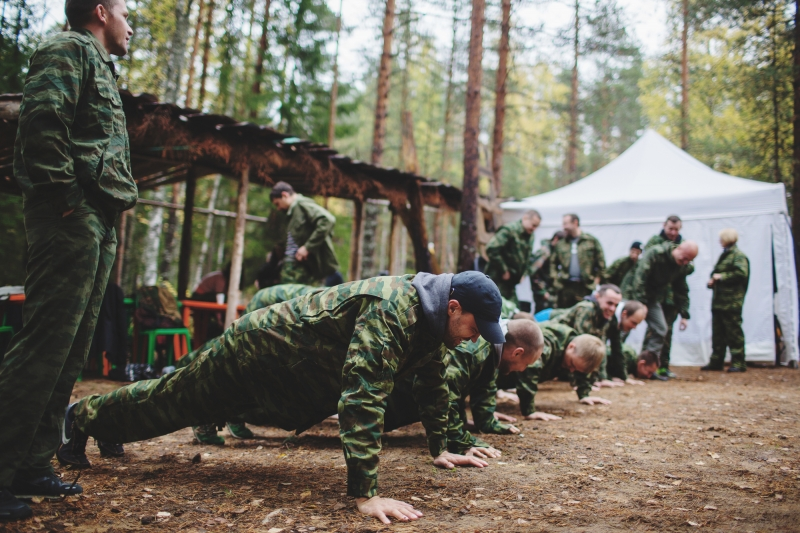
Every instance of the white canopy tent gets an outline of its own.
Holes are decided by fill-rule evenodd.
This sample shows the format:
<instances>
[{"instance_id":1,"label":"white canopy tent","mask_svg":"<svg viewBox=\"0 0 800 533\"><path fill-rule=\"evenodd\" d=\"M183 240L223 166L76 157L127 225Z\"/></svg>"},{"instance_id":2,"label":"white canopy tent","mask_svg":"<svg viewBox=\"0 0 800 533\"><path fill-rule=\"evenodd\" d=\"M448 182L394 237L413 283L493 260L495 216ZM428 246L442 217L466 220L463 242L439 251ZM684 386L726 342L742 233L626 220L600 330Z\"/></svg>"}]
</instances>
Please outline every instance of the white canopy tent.
<instances>
[{"instance_id":1,"label":"white canopy tent","mask_svg":"<svg viewBox=\"0 0 800 533\"><path fill-rule=\"evenodd\" d=\"M703 365L709 361L711 350L711 291L705 285L722 250L718 241L719 231L730 226L739 232L739 246L749 257L751 264L750 282L743 310L743 325L746 341L746 354L749 361L775 361L774 314L783 328L786 349L783 362L798 360L798 299L793 246L784 185L767 183L734 177L712 170L672 144L653 130L647 130L643 136L620 156L600 170L574 183L553 191L502 205L506 222L518 219L526 210L535 209L542 214L542 223L536 234L537 242L550 236L561 227L562 215L575 212L580 218L582 229L598 238L603 246L607 264L628 253L631 243L637 240L643 243L660 231L667 216L677 213L683 220L682 236L699 242L700 253L694 262L696 272L688 278L691 302L689 327L684 331L675 329L671 359L674 365ZM644 325L628 339L633 345L641 343Z\"/></svg>"}]
</instances>

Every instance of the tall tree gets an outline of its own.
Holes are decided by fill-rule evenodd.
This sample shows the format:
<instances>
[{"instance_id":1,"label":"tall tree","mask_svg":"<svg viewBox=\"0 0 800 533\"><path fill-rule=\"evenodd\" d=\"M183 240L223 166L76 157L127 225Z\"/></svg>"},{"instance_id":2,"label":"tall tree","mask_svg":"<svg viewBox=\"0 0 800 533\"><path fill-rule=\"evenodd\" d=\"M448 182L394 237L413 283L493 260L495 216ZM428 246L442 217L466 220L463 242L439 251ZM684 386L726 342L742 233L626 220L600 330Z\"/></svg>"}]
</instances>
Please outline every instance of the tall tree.
<instances>
[{"instance_id":1,"label":"tall tree","mask_svg":"<svg viewBox=\"0 0 800 533\"><path fill-rule=\"evenodd\" d=\"M203 25L203 18L205 5L205 0L199 0L198 13L195 25L191 54L189 61L189 66L185 105L187 108L191 108L192 106L196 68L196 60L200 46L200 36Z\"/></svg>"},{"instance_id":2,"label":"tall tree","mask_svg":"<svg viewBox=\"0 0 800 533\"><path fill-rule=\"evenodd\" d=\"M261 27L261 33L254 74L253 86L252 87L253 98L251 103L250 118L254 120L257 116L264 74L264 66L268 51L268 32L270 17L271 0L264 0L264 10Z\"/></svg>"},{"instance_id":3,"label":"tall tree","mask_svg":"<svg viewBox=\"0 0 800 533\"><path fill-rule=\"evenodd\" d=\"M573 41L573 65L571 75L569 116L569 131L567 161L567 177L569 182L574 182L577 178L578 124L578 65L580 49L580 5L579 0L575 0L574 30Z\"/></svg>"},{"instance_id":4,"label":"tall tree","mask_svg":"<svg viewBox=\"0 0 800 533\"><path fill-rule=\"evenodd\" d=\"M445 96L445 103L444 120L442 142L442 156L441 169L442 173L447 172L449 167L449 156L450 128L452 117L453 92L454 86L453 80L455 60L457 47L458 13L460 9L460 0L453 0L452 36L450 53L448 62L447 73L447 84Z\"/></svg>"},{"instance_id":5,"label":"tall tree","mask_svg":"<svg viewBox=\"0 0 800 533\"><path fill-rule=\"evenodd\" d=\"M690 20L689 17L689 0L682 0L682 13L683 23L681 35L681 122L681 148L688 152L689 142L689 85L688 52L688 36Z\"/></svg>"},{"instance_id":6,"label":"tall tree","mask_svg":"<svg viewBox=\"0 0 800 533\"><path fill-rule=\"evenodd\" d=\"M328 145L333 147L335 138L336 116L339 82L339 73L338 66L340 38L341 34L342 16L343 0L340 0L339 8L336 23L336 39L335 52L333 66L333 81L331 91L331 96L328 131Z\"/></svg>"},{"instance_id":7,"label":"tall tree","mask_svg":"<svg viewBox=\"0 0 800 533\"><path fill-rule=\"evenodd\" d=\"M495 198L502 197L501 187L503 164L503 150L508 70L508 65L511 4L511 0L502 0L502 9L501 32L498 56L498 65L496 74L495 93L495 116L492 151L492 191Z\"/></svg>"},{"instance_id":8,"label":"tall tree","mask_svg":"<svg viewBox=\"0 0 800 533\"><path fill-rule=\"evenodd\" d=\"M485 16L485 0L472 0L471 27L469 46L468 76L466 93L464 143L464 173L462 191L461 222L459 236L459 255L458 266L460 272L472 269L477 247L478 201L479 173L479 150L480 116L482 73L483 39Z\"/></svg>"},{"instance_id":9,"label":"tall tree","mask_svg":"<svg viewBox=\"0 0 800 533\"><path fill-rule=\"evenodd\" d=\"M391 56L395 8L395 0L386 0L386 6L383 24L383 46L378 75L376 105L375 109L373 135L371 159L372 164L378 165L382 162L386 132L387 104L390 86L391 62Z\"/></svg>"},{"instance_id":10,"label":"tall tree","mask_svg":"<svg viewBox=\"0 0 800 533\"><path fill-rule=\"evenodd\" d=\"M793 175L792 200L793 214L792 221L798 284L800 284L800 0L795 0L794 40L793 59L793 101L794 105L793 122L793 148L792 169Z\"/></svg>"},{"instance_id":11,"label":"tall tree","mask_svg":"<svg viewBox=\"0 0 800 533\"><path fill-rule=\"evenodd\" d=\"M197 107L202 110L204 106L206 94L206 86L209 69L209 63L211 48L211 41L213 29L213 23L215 7L215 0L208 0L208 7L204 29L204 37L202 63L198 101Z\"/></svg>"},{"instance_id":12,"label":"tall tree","mask_svg":"<svg viewBox=\"0 0 800 533\"><path fill-rule=\"evenodd\" d=\"M164 100L170 103L177 103L181 86L182 74L186 56L186 49L190 24L189 21L192 8L193 0L175 0L175 27L171 42L169 49L169 56L167 64L166 83L164 94Z\"/></svg>"}]
</instances>

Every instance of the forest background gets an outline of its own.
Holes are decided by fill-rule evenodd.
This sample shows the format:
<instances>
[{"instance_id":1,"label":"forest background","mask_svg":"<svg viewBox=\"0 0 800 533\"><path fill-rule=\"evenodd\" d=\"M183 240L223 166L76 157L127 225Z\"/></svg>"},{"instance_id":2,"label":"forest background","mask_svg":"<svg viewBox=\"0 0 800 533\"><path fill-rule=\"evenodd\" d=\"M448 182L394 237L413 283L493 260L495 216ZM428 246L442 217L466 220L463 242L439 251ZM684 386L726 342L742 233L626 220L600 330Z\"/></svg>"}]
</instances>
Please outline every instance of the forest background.
<instances>
[{"instance_id":1,"label":"forest background","mask_svg":"<svg viewBox=\"0 0 800 533\"><path fill-rule=\"evenodd\" d=\"M651 127L715 170L753 179L783 183L792 190L795 26L797 3L775 0L652 0L655 16L665 16L663 40L647 52L632 28L629 11L615 0L512 0L500 196L518 199L551 190L596 171L621 153ZM386 1L364 0L362 12L339 19L343 3L331 0L139 0L128 2L134 31L130 55L117 61L120 88L157 95L160 100L267 125L297 137L332 144L338 151L357 159L370 161L378 75ZM461 187L462 181L463 140L471 2L464 0L396 0L386 135L381 164L408 170ZM42 38L65 27L61 0L0 0L0 93L21 92L28 58ZM160 278L175 282L181 212L140 204L126 233L127 253L123 278L125 291ZM501 1L486 2L480 134L480 190L488 196L491 176L496 73L501 32ZM23 284L25 243L21 198L0 193L0 286ZM232 241L233 219L195 216L192 281L226 263ZM248 285L283 230L264 188L252 188L247 212L271 218L269 223L248 223L243 278ZM235 211L236 182L212 177L199 181L195 205ZM327 204L336 217L335 246L344 274L348 269L352 210L349 202L332 199ZM339 57L337 41L355 31L367 36L361 51ZM181 184L143 193L144 198L182 203ZM403 154L403 117L409 115L417 154L412 164ZM682 116L681 62L685 29L689 81L687 106ZM561 27L544 18L553 4L573 14ZM335 101L335 127L329 132L334 74L338 68L338 97ZM365 276L382 270L384 258L377 258ZM571 132L578 148L570 164ZM388 214L383 212L381 224L388 224Z\"/></svg>"}]
</instances>

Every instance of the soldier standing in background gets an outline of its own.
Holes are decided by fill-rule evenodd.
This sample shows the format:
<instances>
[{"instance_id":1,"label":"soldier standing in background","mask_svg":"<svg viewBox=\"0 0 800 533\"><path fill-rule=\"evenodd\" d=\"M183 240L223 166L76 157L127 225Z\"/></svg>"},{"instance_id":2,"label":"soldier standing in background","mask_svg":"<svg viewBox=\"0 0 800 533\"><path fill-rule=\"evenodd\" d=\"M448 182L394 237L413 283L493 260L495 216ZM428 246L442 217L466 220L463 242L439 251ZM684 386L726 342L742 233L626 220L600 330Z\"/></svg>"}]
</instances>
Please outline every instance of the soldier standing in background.
<instances>
[{"instance_id":1,"label":"soldier standing in background","mask_svg":"<svg viewBox=\"0 0 800 533\"><path fill-rule=\"evenodd\" d=\"M632 279L632 274L639 258L642 252L642 244L638 241L634 241L631 246L629 251L629 255L621 258L615 261L607 268L604 274L604 282L616 285L621 288L623 295L629 290Z\"/></svg>"},{"instance_id":2,"label":"soldier standing in background","mask_svg":"<svg viewBox=\"0 0 800 533\"><path fill-rule=\"evenodd\" d=\"M109 54L126 56L131 35L126 4L121 0L67 0L65 10L72 31L58 33L41 44L32 56L25 83L12 169L24 197L24 219L28 248L27 277L25 282L24 327L13 339L0 372L0 518L15 520L32 515L32 510L17 497L58 497L82 492L80 485L66 483L54 474L50 461L59 443L60 425L74 384L85 363L115 255L116 241L114 226L119 213L135 205L138 190L131 175L129 143L122 103L116 84L117 74Z\"/></svg>"},{"instance_id":3,"label":"soldier standing in background","mask_svg":"<svg viewBox=\"0 0 800 533\"><path fill-rule=\"evenodd\" d=\"M674 323L678 316L679 310L675 302L672 287L667 286L661 304L667 326L667 332L664 338L663 346L660 353L660 369L653 377L657 379L668 379L676 377L669 369L672 336ZM681 233L682 221L678 215L671 215L666 220L660 233L650 238L645 246L645 250L657 245L669 242L679 246L683 240ZM685 266L686 276L694 272L694 266L690 264ZM646 345L653 334L652 330L648 328L644 341ZM681 329L685 329L685 325L681 325ZM629 285L624 290L630 290Z\"/></svg>"},{"instance_id":4,"label":"soldier standing in background","mask_svg":"<svg viewBox=\"0 0 800 533\"><path fill-rule=\"evenodd\" d=\"M288 221L285 257L280 276L281 284L292 283L310 285L320 285L325 278L338 270L339 266L335 254L331 237L336 220L332 214L311 199L295 192L291 185L282 181L275 184L270 193L270 199L276 208L287 213Z\"/></svg>"},{"instance_id":5,"label":"soldier standing in background","mask_svg":"<svg viewBox=\"0 0 800 533\"><path fill-rule=\"evenodd\" d=\"M605 269L605 263L603 250L599 241L591 235L582 231L579 218L576 214L568 214L563 217L562 225L566 238L558 242L553 249L550 259L550 269L554 287L558 294L557 307L562 308L568 308L579 302L586 296L590 295L596 286L600 284L601 278Z\"/></svg>"},{"instance_id":6,"label":"soldier standing in background","mask_svg":"<svg viewBox=\"0 0 800 533\"><path fill-rule=\"evenodd\" d=\"M528 272L531 250L535 231L541 223L541 216L537 211L532 210L523 214L520 220L500 227L488 243L486 251L488 258L488 263L484 271L497 285L503 298L517 302L515 287Z\"/></svg>"},{"instance_id":7,"label":"soldier standing in background","mask_svg":"<svg viewBox=\"0 0 800 533\"><path fill-rule=\"evenodd\" d=\"M742 329L742 309L749 282L750 265L747 257L736 245L739 236L735 229L728 228L720 231L720 243L724 250L714 268L707 287L713 289L712 308L712 354L710 363L700 370L722 370L727 348L730 347L732 361L728 372L746 372L745 355L745 341Z\"/></svg>"},{"instance_id":8,"label":"soldier standing in background","mask_svg":"<svg viewBox=\"0 0 800 533\"><path fill-rule=\"evenodd\" d=\"M563 231L558 231L549 239L542 240L540 248L533 254L531 263L530 272L531 286L534 299L534 312L536 312L553 307L557 296L553 289L552 279L550 276L550 256L555 245L566 236Z\"/></svg>"}]
</instances>

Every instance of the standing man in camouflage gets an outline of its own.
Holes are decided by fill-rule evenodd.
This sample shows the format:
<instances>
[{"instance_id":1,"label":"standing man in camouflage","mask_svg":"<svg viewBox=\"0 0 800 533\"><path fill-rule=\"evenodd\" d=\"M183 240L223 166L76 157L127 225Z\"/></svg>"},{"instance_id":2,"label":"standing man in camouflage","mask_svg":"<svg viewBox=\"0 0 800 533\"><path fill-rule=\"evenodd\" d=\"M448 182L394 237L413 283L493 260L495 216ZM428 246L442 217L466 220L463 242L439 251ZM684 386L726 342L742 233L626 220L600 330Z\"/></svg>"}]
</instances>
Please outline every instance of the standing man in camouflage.
<instances>
[{"instance_id":1,"label":"standing man in camouflage","mask_svg":"<svg viewBox=\"0 0 800 533\"><path fill-rule=\"evenodd\" d=\"M387 397L391 394L396 381L407 375L417 374L414 390L418 403L438 407L426 411L423 420L435 465L449 468L460 465L487 466L480 459L447 453L447 416L449 400L445 376L447 351L466 340L476 341L480 335L494 345L505 341L499 321L501 303L498 288L482 273L471 271L458 274L424 274L376 278L339 285L244 315L187 367L157 379L135 383L108 394L89 396L68 407L64 423L65 430L58 458L79 466L89 466L84 451L89 437L120 442L142 441L189 426L221 421L260 407L271 425L300 433L338 412L341 440L348 470L347 491L362 512L389 524L388 515L403 520L415 520L422 514L407 503L378 497L377 470Z\"/></svg>"},{"instance_id":2,"label":"standing man in camouflage","mask_svg":"<svg viewBox=\"0 0 800 533\"><path fill-rule=\"evenodd\" d=\"M130 171L130 159L125 117L116 83L117 73L109 54L126 56L132 31L127 22L127 9L124 0L67 0L65 12L73 31L59 33L43 42L32 56L24 88L15 147L13 169L24 198L24 218L28 249L23 328L15 337L0 368L0 500L0 518L13 520L31 516L31 509L15 497L54 497L82 492L80 485L64 483L54 473L49 462L58 445L62 414L87 357L116 250L115 223L120 212L134 206L138 192Z\"/></svg>"},{"instance_id":3,"label":"standing man in camouflage","mask_svg":"<svg viewBox=\"0 0 800 533\"><path fill-rule=\"evenodd\" d=\"M667 326L667 330L660 356L660 369L653 377L661 380L674 378L675 374L669 370L671 344L674 324L679 314L679 310L676 304L672 287L668 286L664 294L661 304ZM684 240L680 232L682 228L682 219L676 215L671 215L666 220L660 233L651 237L645 246L645 251L651 247L669 242L679 246ZM685 266L686 276L694 272L694 266L690 264ZM654 333L651 329L647 330L645 338L645 345ZM623 287L623 293L627 296L630 286ZM686 329L683 324L681 329Z\"/></svg>"},{"instance_id":4,"label":"standing man in camouflage","mask_svg":"<svg viewBox=\"0 0 800 533\"><path fill-rule=\"evenodd\" d=\"M553 249L550 261L551 277L555 289L558 294L557 303L557 308L568 308L579 302L586 296L590 295L596 286L600 284L605 267L604 253L600 242L593 236L582 231L578 214L568 214L563 217L562 224L566 238L558 242Z\"/></svg>"},{"instance_id":5,"label":"standing man in camouflage","mask_svg":"<svg viewBox=\"0 0 800 533\"><path fill-rule=\"evenodd\" d=\"M713 290L712 305L712 354L710 363L700 370L722 370L727 348L731 350L731 365L727 372L745 372L745 342L742 326L742 309L749 282L750 266L748 257L737 247L738 235L735 229L729 228L720 231L720 243L724 250L715 266L707 285Z\"/></svg>"},{"instance_id":6,"label":"standing man in camouflage","mask_svg":"<svg viewBox=\"0 0 800 533\"><path fill-rule=\"evenodd\" d=\"M284 261L279 279L283 285L289 283L311 285L321 285L324 279L338 270L339 265L335 255L331 237L336 219L332 214L311 199L295 192L289 183L277 182L270 192L271 201L276 208L287 213L288 219L287 235Z\"/></svg>"},{"instance_id":7,"label":"standing man in camouflage","mask_svg":"<svg viewBox=\"0 0 800 533\"><path fill-rule=\"evenodd\" d=\"M689 291L686 278L694 269L689 267L699 251L695 241L686 240L679 245L670 242L648 247L637 263L630 292L630 299L639 301L647 306L648 311L646 319L650 335L646 336L643 348L662 355L668 331L668 325L663 308L669 291L672 295L672 301L681 317L680 329L685 331L689 318ZM664 379L668 379L667 368L662 360L659 372Z\"/></svg>"},{"instance_id":8,"label":"standing man in camouflage","mask_svg":"<svg viewBox=\"0 0 800 533\"><path fill-rule=\"evenodd\" d=\"M624 294L628 291L631 283L635 266L642 252L642 243L634 240L629 251L629 255L621 258L615 261L607 268L604 274L605 282L611 284L618 286Z\"/></svg>"},{"instance_id":9,"label":"standing man in camouflage","mask_svg":"<svg viewBox=\"0 0 800 533\"><path fill-rule=\"evenodd\" d=\"M495 282L504 298L517 302L515 287L528 272L530 261L532 245L535 231L541 223L541 216L537 211L532 210L523 214L520 220L500 227L488 243L486 251L488 258L488 263L485 269L486 274Z\"/></svg>"},{"instance_id":10,"label":"standing man in camouflage","mask_svg":"<svg viewBox=\"0 0 800 533\"><path fill-rule=\"evenodd\" d=\"M555 306L557 296L553 289L550 267L550 258L553 249L559 241L565 238L564 231L558 231L549 239L543 239L538 250L533 254L530 269L530 278L534 301L534 313Z\"/></svg>"}]
</instances>

